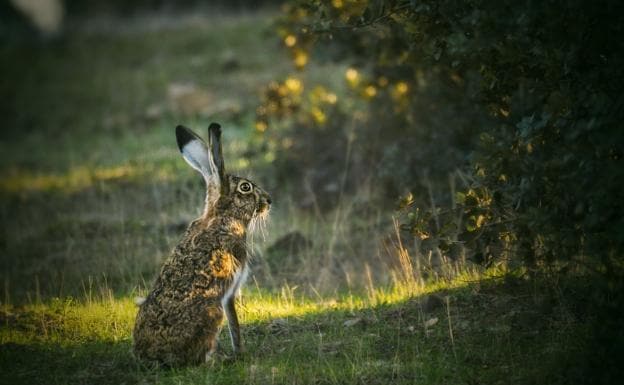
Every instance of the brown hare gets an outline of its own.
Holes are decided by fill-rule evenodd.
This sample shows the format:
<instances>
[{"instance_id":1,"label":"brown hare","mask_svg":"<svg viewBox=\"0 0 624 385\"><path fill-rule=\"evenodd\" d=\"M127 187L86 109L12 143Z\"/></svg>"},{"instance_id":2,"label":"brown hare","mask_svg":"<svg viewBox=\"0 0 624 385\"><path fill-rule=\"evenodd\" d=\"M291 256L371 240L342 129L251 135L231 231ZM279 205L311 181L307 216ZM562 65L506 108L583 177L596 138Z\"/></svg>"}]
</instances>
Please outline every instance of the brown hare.
<instances>
[{"instance_id":1,"label":"brown hare","mask_svg":"<svg viewBox=\"0 0 624 385\"><path fill-rule=\"evenodd\" d=\"M241 352L241 341L238 320L235 307L235 297L248 272L248 254L246 240L248 228L256 219L266 217L272 201L268 194L249 180L225 173L220 139L221 131L219 124L212 123L209 128L209 146L195 133L183 126L176 126L177 143L184 159L205 178L207 190L205 208L202 216L190 223L183 237L163 266L151 290L140 306L133 333L133 348L136 357L145 362L169 366L191 365L207 361L215 351L224 313L228 321L231 340L235 355Z\"/></svg>"}]
</instances>

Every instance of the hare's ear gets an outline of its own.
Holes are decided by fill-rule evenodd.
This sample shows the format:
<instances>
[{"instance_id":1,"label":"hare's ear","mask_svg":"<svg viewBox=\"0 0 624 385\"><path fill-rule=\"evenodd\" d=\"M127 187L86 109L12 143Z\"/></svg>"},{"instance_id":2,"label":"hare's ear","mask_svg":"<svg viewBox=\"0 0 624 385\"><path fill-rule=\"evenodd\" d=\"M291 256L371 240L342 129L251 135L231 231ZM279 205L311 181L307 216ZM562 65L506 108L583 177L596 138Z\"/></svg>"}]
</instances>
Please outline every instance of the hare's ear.
<instances>
[{"instance_id":1,"label":"hare's ear","mask_svg":"<svg viewBox=\"0 0 624 385\"><path fill-rule=\"evenodd\" d=\"M210 149L219 177L220 181L224 184L225 172L224 161L222 152L221 137L221 126L216 123L211 123L208 130L209 132L209 145Z\"/></svg>"},{"instance_id":2,"label":"hare's ear","mask_svg":"<svg viewBox=\"0 0 624 385\"><path fill-rule=\"evenodd\" d=\"M202 139L190 129L178 124L176 128L176 135L177 143L182 155L189 165L201 173L208 184L220 183L220 179L217 168L208 147Z\"/></svg>"}]
</instances>

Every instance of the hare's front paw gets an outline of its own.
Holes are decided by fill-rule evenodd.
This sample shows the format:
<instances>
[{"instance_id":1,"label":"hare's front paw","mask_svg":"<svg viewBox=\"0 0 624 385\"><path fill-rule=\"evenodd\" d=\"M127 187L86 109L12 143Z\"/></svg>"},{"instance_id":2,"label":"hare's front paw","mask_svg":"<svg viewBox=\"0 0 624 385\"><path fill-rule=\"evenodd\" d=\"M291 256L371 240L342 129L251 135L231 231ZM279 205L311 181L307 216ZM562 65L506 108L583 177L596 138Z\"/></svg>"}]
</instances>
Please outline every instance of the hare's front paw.
<instances>
[{"instance_id":1,"label":"hare's front paw","mask_svg":"<svg viewBox=\"0 0 624 385\"><path fill-rule=\"evenodd\" d=\"M236 361L240 359L240 355L222 355L221 359L224 364L232 364Z\"/></svg>"},{"instance_id":2,"label":"hare's front paw","mask_svg":"<svg viewBox=\"0 0 624 385\"><path fill-rule=\"evenodd\" d=\"M215 366L217 362L217 356L215 352L206 352L205 355L204 364L209 367L211 368Z\"/></svg>"},{"instance_id":3,"label":"hare's front paw","mask_svg":"<svg viewBox=\"0 0 624 385\"><path fill-rule=\"evenodd\" d=\"M230 355L220 351L216 351L218 352L206 353L205 358L205 365L213 369L215 366L222 365L232 364L241 357L240 354Z\"/></svg>"}]
</instances>

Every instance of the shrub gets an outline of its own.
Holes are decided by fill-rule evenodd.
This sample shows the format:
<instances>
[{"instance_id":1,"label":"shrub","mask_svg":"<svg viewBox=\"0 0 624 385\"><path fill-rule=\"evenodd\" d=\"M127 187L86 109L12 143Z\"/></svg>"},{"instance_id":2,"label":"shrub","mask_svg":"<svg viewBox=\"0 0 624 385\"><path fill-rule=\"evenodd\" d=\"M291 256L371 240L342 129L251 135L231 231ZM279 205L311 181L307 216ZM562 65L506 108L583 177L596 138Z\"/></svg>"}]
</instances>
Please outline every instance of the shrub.
<instances>
[{"instance_id":1,"label":"shrub","mask_svg":"<svg viewBox=\"0 0 624 385\"><path fill-rule=\"evenodd\" d=\"M591 269L622 275L622 204L619 196L624 138L621 126L623 111L620 93L622 82L622 4L612 1L497 2L431 1L306 1L287 7L277 29L299 68L308 62L296 58L320 55L320 60L340 60L350 63L345 76L352 109L343 109L335 126L351 125L360 111L360 119L355 125L358 159L382 181L386 192L399 193L403 189L417 190L425 174L435 181L444 181L455 167L469 166L462 193L456 196L464 215L464 230L488 241L473 245L476 255L491 252L492 241L504 239L505 248L512 247L528 267L569 265L570 261L591 265ZM417 214L412 215L412 222L406 224L423 233ZM308 135L301 127L311 120L299 119L295 132ZM310 138L312 152L318 154L325 146L316 147ZM305 155L288 161L292 166Z\"/></svg>"}]
</instances>

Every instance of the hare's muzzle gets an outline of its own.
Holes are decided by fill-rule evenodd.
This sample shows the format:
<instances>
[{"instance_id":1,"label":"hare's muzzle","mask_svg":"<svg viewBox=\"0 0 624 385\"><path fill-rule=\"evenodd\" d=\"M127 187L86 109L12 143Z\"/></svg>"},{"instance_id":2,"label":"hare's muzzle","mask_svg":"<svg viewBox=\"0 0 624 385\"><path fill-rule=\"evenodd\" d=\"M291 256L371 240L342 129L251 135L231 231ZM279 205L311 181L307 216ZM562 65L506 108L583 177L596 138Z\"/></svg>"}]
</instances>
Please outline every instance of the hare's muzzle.
<instances>
[{"instance_id":1,"label":"hare's muzzle","mask_svg":"<svg viewBox=\"0 0 624 385\"><path fill-rule=\"evenodd\" d=\"M261 214L267 212L270 208L270 206L272 202L270 196L267 195L265 196L260 197L260 199L258 207L258 213Z\"/></svg>"}]
</instances>

